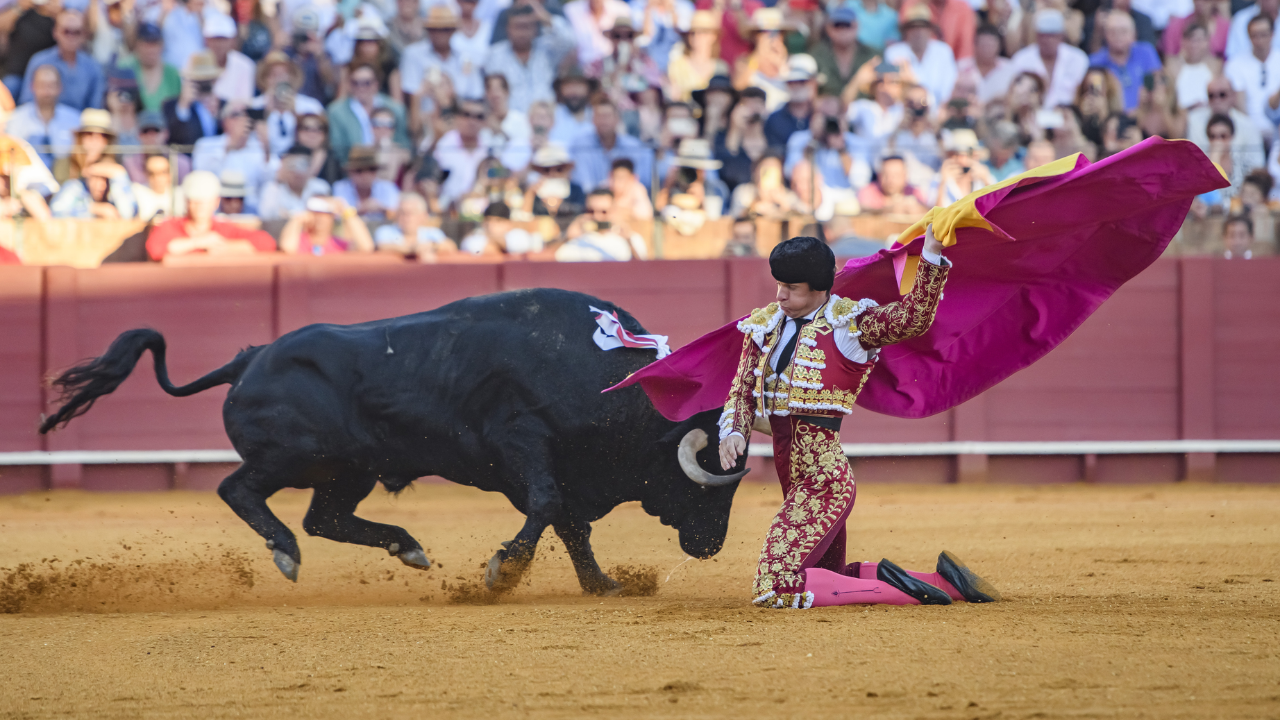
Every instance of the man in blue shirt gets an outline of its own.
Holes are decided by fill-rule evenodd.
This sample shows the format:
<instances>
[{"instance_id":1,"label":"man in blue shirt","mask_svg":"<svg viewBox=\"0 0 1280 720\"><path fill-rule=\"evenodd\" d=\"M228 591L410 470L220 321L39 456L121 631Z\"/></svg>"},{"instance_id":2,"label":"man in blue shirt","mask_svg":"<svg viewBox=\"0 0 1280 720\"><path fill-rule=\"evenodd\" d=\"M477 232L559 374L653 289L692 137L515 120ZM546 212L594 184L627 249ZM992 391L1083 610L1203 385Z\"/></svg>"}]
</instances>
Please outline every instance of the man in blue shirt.
<instances>
[{"instance_id":1,"label":"man in blue shirt","mask_svg":"<svg viewBox=\"0 0 1280 720\"><path fill-rule=\"evenodd\" d=\"M80 12L73 10L64 10L57 16L54 31L55 46L35 53L26 68L19 105L34 101L33 77L35 69L44 65L52 65L60 72L63 88L58 102L79 111L88 108L102 108L106 87L105 75L101 67L90 54L82 50L87 34L84 17Z\"/></svg>"},{"instance_id":2,"label":"man in blue shirt","mask_svg":"<svg viewBox=\"0 0 1280 720\"><path fill-rule=\"evenodd\" d=\"M636 138L619 131L620 116L612 101L602 94L598 94L592 105L594 132L574 143L569 150L574 163L573 181L589 192L602 185L610 176L613 160L626 157L632 161L636 175L647 187L651 180L653 151Z\"/></svg>"},{"instance_id":3,"label":"man in blue shirt","mask_svg":"<svg viewBox=\"0 0 1280 720\"><path fill-rule=\"evenodd\" d=\"M768 117L764 129L765 136L770 148L786 148L791 137L797 133L809 129L811 117L814 111L813 104L817 89L816 76L816 63L810 55L795 55L789 59L786 83L789 96L788 102L774 112Z\"/></svg>"},{"instance_id":4,"label":"man in blue shirt","mask_svg":"<svg viewBox=\"0 0 1280 720\"><path fill-rule=\"evenodd\" d=\"M1091 65L1105 67L1115 75L1122 85L1126 112L1132 112L1139 105L1140 91L1146 75L1162 69L1162 64L1154 47L1149 43L1136 40L1136 28L1133 20L1127 13L1111 12L1106 16L1105 24L1106 47L1090 56Z\"/></svg>"}]
</instances>

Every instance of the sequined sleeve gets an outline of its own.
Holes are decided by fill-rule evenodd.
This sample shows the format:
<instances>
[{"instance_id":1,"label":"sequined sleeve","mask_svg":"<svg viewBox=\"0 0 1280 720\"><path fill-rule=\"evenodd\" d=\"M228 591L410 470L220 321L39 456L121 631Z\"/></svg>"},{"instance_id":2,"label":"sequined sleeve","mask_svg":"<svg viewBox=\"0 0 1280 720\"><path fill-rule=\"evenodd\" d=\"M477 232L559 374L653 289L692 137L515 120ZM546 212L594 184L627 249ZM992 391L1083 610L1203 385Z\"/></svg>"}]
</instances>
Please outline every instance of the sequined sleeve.
<instances>
[{"instance_id":1,"label":"sequined sleeve","mask_svg":"<svg viewBox=\"0 0 1280 720\"><path fill-rule=\"evenodd\" d=\"M911 291L899 301L867 309L856 319L858 330L862 332L859 338L862 345L868 348L877 348L903 341L920 335L927 331L932 324L948 273L949 264L940 266L921 260Z\"/></svg>"},{"instance_id":2,"label":"sequined sleeve","mask_svg":"<svg viewBox=\"0 0 1280 720\"><path fill-rule=\"evenodd\" d=\"M744 343L739 362L719 424L720 430L720 440L735 432L739 433L749 441L757 406L757 398L754 394L757 384L756 370L760 359L760 350L750 333L744 333Z\"/></svg>"}]
</instances>

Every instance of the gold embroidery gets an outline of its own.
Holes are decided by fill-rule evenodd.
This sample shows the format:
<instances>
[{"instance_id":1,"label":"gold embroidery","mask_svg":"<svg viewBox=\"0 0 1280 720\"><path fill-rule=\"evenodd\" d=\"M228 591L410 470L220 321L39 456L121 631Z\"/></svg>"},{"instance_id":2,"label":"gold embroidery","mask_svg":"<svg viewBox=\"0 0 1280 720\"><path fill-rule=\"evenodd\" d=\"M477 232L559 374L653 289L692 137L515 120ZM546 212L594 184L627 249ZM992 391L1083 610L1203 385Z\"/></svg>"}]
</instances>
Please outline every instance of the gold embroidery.
<instances>
[{"instance_id":1,"label":"gold embroidery","mask_svg":"<svg viewBox=\"0 0 1280 720\"><path fill-rule=\"evenodd\" d=\"M790 491L767 533L761 554L754 586L756 598L774 591L781 593L794 593L803 586L803 563L828 533L838 531L836 523L852 503L854 485L851 469L841 447L838 433L794 418L793 431L788 463Z\"/></svg>"},{"instance_id":2,"label":"gold embroidery","mask_svg":"<svg viewBox=\"0 0 1280 720\"><path fill-rule=\"evenodd\" d=\"M861 331L860 341L865 348L876 348L903 341L920 335L927 331L933 322L947 276L947 267L940 267L927 262L921 262L911 292L900 300L885 306L870 308L857 317L857 329Z\"/></svg>"}]
</instances>

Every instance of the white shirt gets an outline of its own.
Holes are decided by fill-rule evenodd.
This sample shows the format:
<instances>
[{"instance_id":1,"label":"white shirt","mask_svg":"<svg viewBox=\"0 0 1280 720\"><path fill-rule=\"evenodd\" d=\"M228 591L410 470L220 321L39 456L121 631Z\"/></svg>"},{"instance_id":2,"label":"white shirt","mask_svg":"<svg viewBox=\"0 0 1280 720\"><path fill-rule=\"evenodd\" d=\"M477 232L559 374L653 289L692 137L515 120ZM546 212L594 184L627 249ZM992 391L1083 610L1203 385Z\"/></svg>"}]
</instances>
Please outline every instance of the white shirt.
<instances>
[{"instance_id":1,"label":"white shirt","mask_svg":"<svg viewBox=\"0 0 1280 720\"><path fill-rule=\"evenodd\" d=\"M633 232L629 238L624 238L615 232L593 233L585 234L567 242L556 251L555 259L560 262L628 261L634 257L645 260L648 252L641 237Z\"/></svg>"},{"instance_id":2,"label":"white shirt","mask_svg":"<svg viewBox=\"0 0 1280 720\"><path fill-rule=\"evenodd\" d=\"M1179 108L1186 109L1197 104L1208 104L1207 86L1213 77L1213 73L1206 63L1188 64L1183 66L1175 81L1175 86Z\"/></svg>"},{"instance_id":3,"label":"white shirt","mask_svg":"<svg viewBox=\"0 0 1280 720\"><path fill-rule=\"evenodd\" d=\"M262 186L275 175L279 165L279 158L272 157L269 162L265 157L264 149L256 136L251 135L243 148L228 151L227 145L228 139L226 134L198 139L194 147L192 158L192 169L213 172L216 176L227 170L241 171L246 180L245 209L247 214L256 214Z\"/></svg>"},{"instance_id":4,"label":"white shirt","mask_svg":"<svg viewBox=\"0 0 1280 720\"><path fill-rule=\"evenodd\" d=\"M1252 54L1252 48L1247 29L1248 23L1259 14L1260 10L1257 4L1253 4L1235 13L1232 17L1228 33L1228 40L1225 52L1226 58L1230 60ZM1280 33L1273 33L1271 48L1275 51L1280 51Z\"/></svg>"},{"instance_id":5,"label":"white shirt","mask_svg":"<svg viewBox=\"0 0 1280 720\"><path fill-rule=\"evenodd\" d=\"M906 42L893 43L884 50L884 61L894 65L905 60L910 64L918 82L930 92L934 106L939 107L950 99L958 73L957 66L953 51L946 43L931 39L922 58L918 58Z\"/></svg>"},{"instance_id":6,"label":"white shirt","mask_svg":"<svg viewBox=\"0 0 1280 720\"><path fill-rule=\"evenodd\" d=\"M265 118L268 134L268 141L272 154L278 156L287 151L296 141L297 116L311 114L324 115L326 109L319 101L309 96L295 95L293 112L283 113L275 109ZM255 109L266 109L268 95L259 95L248 106Z\"/></svg>"},{"instance_id":7,"label":"white shirt","mask_svg":"<svg viewBox=\"0 0 1280 720\"><path fill-rule=\"evenodd\" d=\"M958 78L968 80L976 88L978 101L984 104L996 98L1003 98L1007 93L1013 79L1014 75L1010 60L1002 57L997 57L995 66L986 76L982 75L974 59L970 57L961 59L957 62Z\"/></svg>"},{"instance_id":8,"label":"white shirt","mask_svg":"<svg viewBox=\"0 0 1280 720\"><path fill-rule=\"evenodd\" d=\"M253 60L235 50L231 50L228 54L225 68L214 84L213 91L214 95L226 101L248 101L253 98L255 90L256 65Z\"/></svg>"},{"instance_id":9,"label":"white shirt","mask_svg":"<svg viewBox=\"0 0 1280 720\"><path fill-rule=\"evenodd\" d=\"M469 150L463 146L458 130L452 130L442 136L436 147L434 155L440 168L451 172L441 187L440 200L442 208L448 206L471 191L475 183L478 166L493 150L505 167L514 173L523 170L529 162L529 149L527 145L509 144L498 148L492 132L486 128L481 130L475 149Z\"/></svg>"},{"instance_id":10,"label":"white shirt","mask_svg":"<svg viewBox=\"0 0 1280 720\"><path fill-rule=\"evenodd\" d=\"M464 74L480 74L484 64L487 59L493 32L493 22L481 20L476 34L470 37L466 36L460 28L453 33L450 42L452 53L460 57L462 61Z\"/></svg>"},{"instance_id":11,"label":"white shirt","mask_svg":"<svg viewBox=\"0 0 1280 720\"><path fill-rule=\"evenodd\" d=\"M885 108L874 100L860 99L850 104L846 116L850 130L860 137L880 145L901 126L905 107L900 103Z\"/></svg>"},{"instance_id":12,"label":"white shirt","mask_svg":"<svg viewBox=\"0 0 1280 720\"><path fill-rule=\"evenodd\" d=\"M324 180L317 178L310 178L305 185L301 195L295 194L287 184L276 180L271 180L264 185L259 203L259 216L265 221L287 219L304 210L307 200L315 196L326 196L330 194L330 184Z\"/></svg>"},{"instance_id":13,"label":"white shirt","mask_svg":"<svg viewBox=\"0 0 1280 720\"><path fill-rule=\"evenodd\" d=\"M1264 138L1270 139L1275 133L1275 124L1267 118L1264 107L1270 96L1280 90L1280 51L1272 50L1265 61L1260 60L1250 53L1229 60L1224 64L1223 73L1231 82L1236 91L1245 93L1245 106L1250 117Z\"/></svg>"},{"instance_id":14,"label":"white shirt","mask_svg":"<svg viewBox=\"0 0 1280 720\"><path fill-rule=\"evenodd\" d=\"M56 104L52 119L47 123L41 118L37 106L33 101L19 106L12 113L5 132L12 136L18 137L34 145L50 145L60 149L52 153L46 153L46 159L65 156L75 143L74 132L79 126L80 112L66 105Z\"/></svg>"},{"instance_id":15,"label":"white shirt","mask_svg":"<svg viewBox=\"0 0 1280 720\"><path fill-rule=\"evenodd\" d=\"M1046 83L1044 106L1047 110L1062 105L1074 105L1077 90L1089 67L1089 56L1078 48L1062 41L1059 45L1052 78L1048 77L1047 69L1036 44L1029 45L1015 53L1010 61L1013 78L1023 72L1032 72L1041 77Z\"/></svg>"},{"instance_id":16,"label":"white shirt","mask_svg":"<svg viewBox=\"0 0 1280 720\"><path fill-rule=\"evenodd\" d=\"M391 181L376 179L371 187L370 196L386 211L393 211L398 207L400 198L400 191ZM334 183L332 189L333 196L342 200L354 208L358 208L360 200L351 180L345 178ZM361 212L363 218L370 214Z\"/></svg>"},{"instance_id":17,"label":"white shirt","mask_svg":"<svg viewBox=\"0 0 1280 720\"><path fill-rule=\"evenodd\" d=\"M482 65L468 60L452 49L448 58L441 57L430 44L429 40L424 39L410 45L404 49L400 62L401 86L406 93L414 95L419 92L430 68L436 68L450 79L457 97L466 98L477 98L483 95L483 79L481 73Z\"/></svg>"},{"instance_id":18,"label":"white shirt","mask_svg":"<svg viewBox=\"0 0 1280 720\"><path fill-rule=\"evenodd\" d=\"M575 36L580 64L584 67L601 58L611 55L613 51L613 43L603 34L612 28L617 18L624 15L630 16L632 12L630 6L621 0L603 0L603 13L598 21L590 12L588 0L573 0L564 5L563 12L572 27ZM641 27L641 22L633 18L633 26L639 31Z\"/></svg>"}]
</instances>

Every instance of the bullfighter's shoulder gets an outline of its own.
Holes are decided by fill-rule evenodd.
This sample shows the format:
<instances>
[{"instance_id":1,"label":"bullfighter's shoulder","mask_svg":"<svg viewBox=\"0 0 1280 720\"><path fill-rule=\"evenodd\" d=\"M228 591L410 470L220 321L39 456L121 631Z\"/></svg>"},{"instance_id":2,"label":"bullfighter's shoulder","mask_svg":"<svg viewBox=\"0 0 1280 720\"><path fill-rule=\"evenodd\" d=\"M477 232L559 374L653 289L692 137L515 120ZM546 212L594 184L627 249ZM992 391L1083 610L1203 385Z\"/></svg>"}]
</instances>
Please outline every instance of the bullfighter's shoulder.
<instances>
[{"instance_id":1,"label":"bullfighter's shoulder","mask_svg":"<svg viewBox=\"0 0 1280 720\"><path fill-rule=\"evenodd\" d=\"M828 323L834 328L847 327L850 322L869 308L878 306L877 302L868 298L856 301L849 298L844 298L833 294L827 304L824 315Z\"/></svg>"},{"instance_id":2,"label":"bullfighter's shoulder","mask_svg":"<svg viewBox=\"0 0 1280 720\"><path fill-rule=\"evenodd\" d=\"M780 309L778 303L774 302L762 308L755 309L745 318L738 323L737 327L739 331L748 334L756 335L758 340L776 328L783 314Z\"/></svg>"}]
</instances>

